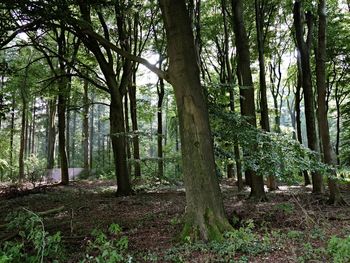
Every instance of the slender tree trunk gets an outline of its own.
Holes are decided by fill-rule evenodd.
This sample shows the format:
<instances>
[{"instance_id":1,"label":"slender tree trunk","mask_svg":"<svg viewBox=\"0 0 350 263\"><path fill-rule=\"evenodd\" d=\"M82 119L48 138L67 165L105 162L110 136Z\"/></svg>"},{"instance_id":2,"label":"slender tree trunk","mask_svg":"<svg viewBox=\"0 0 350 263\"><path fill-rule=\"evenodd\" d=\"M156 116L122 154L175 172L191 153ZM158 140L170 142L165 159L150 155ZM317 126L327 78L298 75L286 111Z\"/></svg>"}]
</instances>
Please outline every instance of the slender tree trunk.
<instances>
[{"instance_id":1,"label":"slender tree trunk","mask_svg":"<svg viewBox=\"0 0 350 263\"><path fill-rule=\"evenodd\" d=\"M133 155L135 162L134 167L134 171L135 177L141 177L140 154L139 138L138 131L137 110L136 90L136 86L135 77L133 77L134 80L132 85L129 88L130 108L132 125L132 129L134 133L133 138Z\"/></svg>"},{"instance_id":2,"label":"slender tree trunk","mask_svg":"<svg viewBox=\"0 0 350 263\"><path fill-rule=\"evenodd\" d=\"M259 60L259 70L260 92L260 100L261 122L261 126L264 131L269 132L270 130L268 110L267 94L266 75L265 64L264 49L264 19L265 21L264 4L259 0L255 0L256 25L257 33L258 52ZM269 175L267 181L267 185L270 191L278 190L276 179L274 175Z\"/></svg>"},{"instance_id":3,"label":"slender tree trunk","mask_svg":"<svg viewBox=\"0 0 350 263\"><path fill-rule=\"evenodd\" d=\"M233 114L235 111L234 85L234 75L232 70L231 63L229 55L229 40L230 42L228 30L227 7L227 0L223 0L221 1L224 26L224 35L225 57L225 63L227 74L227 82L229 86L229 104L230 110ZM238 189L239 191L243 190L242 168L241 161L240 152L237 137L234 140L234 156L236 165L237 183ZM228 174L228 178L233 177L234 171L233 164L229 164L227 167Z\"/></svg>"},{"instance_id":4,"label":"slender tree trunk","mask_svg":"<svg viewBox=\"0 0 350 263\"><path fill-rule=\"evenodd\" d=\"M66 111L65 115L66 119L65 124L66 122L66 130L65 128L66 136L65 134L66 142L66 152L67 156L68 168L71 164L72 157L71 154L72 154L71 149L71 111L67 109L69 108L71 103L70 100L71 100L70 95L70 91L71 79L69 78L67 78L66 91L65 97Z\"/></svg>"},{"instance_id":5,"label":"slender tree trunk","mask_svg":"<svg viewBox=\"0 0 350 263\"><path fill-rule=\"evenodd\" d=\"M254 89L250 65L250 58L249 43L246 31L244 24L242 2L241 0L232 0L234 33L236 37L236 41L237 55L238 56L237 63L238 73L239 79L242 84L240 87L241 103L241 115L248 117L248 121L251 126L256 127L255 99L254 98ZM251 190L250 197L254 199L263 201L266 200L263 177L258 175L252 170L247 170L246 173L251 175Z\"/></svg>"},{"instance_id":6,"label":"slender tree trunk","mask_svg":"<svg viewBox=\"0 0 350 263\"><path fill-rule=\"evenodd\" d=\"M157 105L157 151L158 163L158 177L161 181L164 175L164 171L163 150L163 108L162 110L165 91L164 86L164 80L160 78L157 87L158 100ZM159 68L162 69L162 64L163 60L160 56Z\"/></svg>"},{"instance_id":7,"label":"slender tree trunk","mask_svg":"<svg viewBox=\"0 0 350 263\"><path fill-rule=\"evenodd\" d=\"M340 160L339 156L340 152L339 151L340 145L340 141L341 117L340 100L338 96L338 84L336 83L335 93L336 109L337 116L336 119L336 140L335 151L337 158L337 164L340 165Z\"/></svg>"},{"instance_id":8,"label":"slender tree trunk","mask_svg":"<svg viewBox=\"0 0 350 263\"><path fill-rule=\"evenodd\" d=\"M261 125L262 129L268 132L270 131L269 119L268 110L267 96L266 73L265 67L264 46L264 28L263 24L265 15L261 5L261 0L255 0L256 23L257 35L258 50L259 60L259 69L260 99L261 121Z\"/></svg>"},{"instance_id":9,"label":"slender tree trunk","mask_svg":"<svg viewBox=\"0 0 350 263\"><path fill-rule=\"evenodd\" d=\"M83 102L84 100L83 113L82 137L83 139L83 166L85 173L89 174L90 165L89 154L89 103L89 98L88 96L89 84L87 80L84 80L84 86L83 84L84 91L84 95Z\"/></svg>"},{"instance_id":10,"label":"slender tree trunk","mask_svg":"<svg viewBox=\"0 0 350 263\"><path fill-rule=\"evenodd\" d=\"M11 122L10 139L10 175L12 179L13 177L13 161L14 145L14 141L15 117L15 98L14 94L12 94L12 98L11 115Z\"/></svg>"},{"instance_id":11,"label":"slender tree trunk","mask_svg":"<svg viewBox=\"0 0 350 263\"><path fill-rule=\"evenodd\" d=\"M306 13L306 20L308 28L307 39L305 43L304 36L304 30L302 14L302 9L300 0L297 0L294 5L294 22L296 34L297 46L300 53L301 59L301 65L303 73L302 76L302 83L304 91L305 114L306 118L306 123L308 143L308 147L313 151L319 153L319 147L316 128L316 123L314 101L314 97L312 83L312 75L310 63L310 49L312 41L312 37L313 19L312 14L309 12ZM322 175L318 172L312 172L313 193L323 193L323 180Z\"/></svg>"},{"instance_id":12,"label":"slender tree trunk","mask_svg":"<svg viewBox=\"0 0 350 263\"><path fill-rule=\"evenodd\" d=\"M300 52L298 52L297 58L298 74L297 78L297 83L295 97L295 104L296 120L297 134L297 138L300 144L304 143L303 142L302 136L301 121L301 108L300 104L302 99L301 93L302 83L302 73L300 56ZM301 172L304 178L304 185L306 186L311 184L310 178L308 172L305 170Z\"/></svg>"},{"instance_id":13,"label":"slender tree trunk","mask_svg":"<svg viewBox=\"0 0 350 263\"><path fill-rule=\"evenodd\" d=\"M66 89L66 82L65 80L61 80L59 84L58 107L58 133L59 153L60 157L61 177L61 184L63 185L67 185L69 184L68 161L66 147L66 137L65 139L66 133L66 93L65 95Z\"/></svg>"},{"instance_id":14,"label":"slender tree trunk","mask_svg":"<svg viewBox=\"0 0 350 263\"><path fill-rule=\"evenodd\" d=\"M24 162L25 151L26 143L26 127L27 119L26 121L27 113L27 104L26 100L22 95L22 107L21 126L20 144L19 157L19 182L21 183L25 179Z\"/></svg>"},{"instance_id":15,"label":"slender tree trunk","mask_svg":"<svg viewBox=\"0 0 350 263\"><path fill-rule=\"evenodd\" d=\"M35 130L36 126L36 101L34 98L33 107L32 124L32 130L31 134L32 132L31 147L31 154L34 155L35 153L35 140L36 128Z\"/></svg>"},{"instance_id":16,"label":"slender tree trunk","mask_svg":"<svg viewBox=\"0 0 350 263\"><path fill-rule=\"evenodd\" d=\"M337 160L332 148L331 144L327 114L326 95L327 91L326 82L326 29L327 25L326 14L326 0L319 0L318 13L319 18L318 35L318 46L316 56L316 72L317 88L318 96L317 100L318 104L318 109L319 129L321 137L323 149L323 158L325 163L333 167L330 175L328 178L328 185L330 193L330 197L329 200L332 204L345 203L344 199L342 197L338 186L336 180L331 177L336 177L336 172L335 168L337 164Z\"/></svg>"},{"instance_id":17,"label":"slender tree trunk","mask_svg":"<svg viewBox=\"0 0 350 263\"><path fill-rule=\"evenodd\" d=\"M56 124L55 126L56 112L57 107L56 104L57 100L55 97L54 99L50 99L48 102L48 125L47 130L48 128L47 135L47 164L46 168L49 170L54 168L54 157L55 151L56 131Z\"/></svg>"},{"instance_id":18,"label":"slender tree trunk","mask_svg":"<svg viewBox=\"0 0 350 263\"><path fill-rule=\"evenodd\" d=\"M91 103L92 103L89 116L90 117L89 120L90 132L89 136L90 140L89 155L89 166L90 172L91 172L93 168L94 152L94 148L95 132L94 128L95 122L94 117L95 112L94 111L94 104L93 106L94 100L94 92L92 92L91 97Z\"/></svg>"},{"instance_id":19,"label":"slender tree trunk","mask_svg":"<svg viewBox=\"0 0 350 263\"><path fill-rule=\"evenodd\" d=\"M186 223L182 233L183 237L190 236L194 238L199 237L204 240L210 240L221 239L223 232L231 229L224 211L222 199L218 182L215 172L215 165L212 136L210 131L208 111L202 87L200 83L200 70L197 61L197 55L187 10L185 0L161 0L160 4L166 29L169 60L169 75L170 81L174 88L179 118L184 177L186 192Z\"/></svg>"},{"instance_id":20,"label":"slender tree trunk","mask_svg":"<svg viewBox=\"0 0 350 263\"><path fill-rule=\"evenodd\" d=\"M71 150L70 148L71 156L70 164L73 169L76 165L75 159L76 149L76 143L75 136L77 125L77 113L75 110L73 113L72 129L71 134Z\"/></svg>"},{"instance_id":21,"label":"slender tree trunk","mask_svg":"<svg viewBox=\"0 0 350 263\"><path fill-rule=\"evenodd\" d=\"M128 98L127 94L124 98L124 102L125 116L125 120L126 138L125 136L127 159L130 160L131 158L131 149L129 136L130 132L129 115L129 107ZM131 163L132 162L128 161L128 170L131 175L132 168Z\"/></svg>"},{"instance_id":22,"label":"slender tree trunk","mask_svg":"<svg viewBox=\"0 0 350 263\"><path fill-rule=\"evenodd\" d=\"M157 112L157 124L158 122L157 131L157 138L158 158L158 179L162 179L164 175L164 171L163 150L163 120L162 116L163 112L162 108L164 97L164 80L160 78L157 88L158 97Z\"/></svg>"}]
</instances>

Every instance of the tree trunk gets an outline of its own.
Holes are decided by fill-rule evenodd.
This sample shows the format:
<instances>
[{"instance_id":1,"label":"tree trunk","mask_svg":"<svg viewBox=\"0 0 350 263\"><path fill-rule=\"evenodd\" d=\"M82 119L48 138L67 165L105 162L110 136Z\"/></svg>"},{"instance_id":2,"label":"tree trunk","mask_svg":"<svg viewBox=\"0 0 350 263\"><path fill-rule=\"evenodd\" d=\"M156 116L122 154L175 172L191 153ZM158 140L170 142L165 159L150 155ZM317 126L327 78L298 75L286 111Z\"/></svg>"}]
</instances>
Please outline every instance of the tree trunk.
<instances>
[{"instance_id":1,"label":"tree trunk","mask_svg":"<svg viewBox=\"0 0 350 263\"><path fill-rule=\"evenodd\" d=\"M296 122L297 138L300 144L304 143L303 142L302 136L301 121L301 109L300 105L302 98L301 94L302 82L302 72L301 65L300 52L298 52L297 57L297 70L298 68L297 83L295 97L295 102ZM304 178L304 185L306 186L311 184L310 178L308 173L306 170L301 172Z\"/></svg>"},{"instance_id":2,"label":"tree trunk","mask_svg":"<svg viewBox=\"0 0 350 263\"><path fill-rule=\"evenodd\" d=\"M261 126L264 131L270 132L269 118L268 111L267 93L266 76L265 64L264 49L264 24L263 24L265 20L264 5L260 0L255 0L256 23L257 35L258 50L259 62L259 70L260 92L260 100L261 122ZM269 175L267 181L268 190L273 191L278 189L276 179L274 175Z\"/></svg>"},{"instance_id":3,"label":"tree trunk","mask_svg":"<svg viewBox=\"0 0 350 263\"><path fill-rule=\"evenodd\" d=\"M89 168L91 172L93 168L94 152L94 143L95 137L94 126L95 124L94 117L95 112L94 111L94 105L92 104L91 107L89 117L89 122L90 132L89 136L90 140L89 155ZM94 103L94 99L93 101L95 95L94 92L92 92L91 97L91 103L93 103Z\"/></svg>"},{"instance_id":4,"label":"tree trunk","mask_svg":"<svg viewBox=\"0 0 350 263\"><path fill-rule=\"evenodd\" d=\"M331 144L327 114L326 95L327 91L326 82L326 29L327 25L326 14L326 4L325 0L319 0L318 13L319 18L318 35L318 46L316 56L316 74L317 86L318 98L317 96L318 109L319 129L321 137L323 149L323 161L327 164L333 167L330 175L328 178L328 185L330 193L329 201L333 204L344 204L345 202L341 195L339 188L336 181L333 177L337 176L335 168L337 164L337 160L332 148Z\"/></svg>"},{"instance_id":5,"label":"tree trunk","mask_svg":"<svg viewBox=\"0 0 350 263\"><path fill-rule=\"evenodd\" d=\"M269 118L268 112L267 93L265 65L264 49L264 27L263 25L265 16L264 12L263 7L260 0L255 0L256 23L257 35L258 50L259 58L259 70L260 92L260 99L261 121L261 125L262 129L268 132L270 131Z\"/></svg>"},{"instance_id":6,"label":"tree trunk","mask_svg":"<svg viewBox=\"0 0 350 263\"><path fill-rule=\"evenodd\" d=\"M157 124L158 122L157 131L157 135L158 161L158 177L161 181L164 175L164 171L163 150L163 123L162 112L163 114L162 108L164 96L164 81L163 79L159 79L159 83L157 87L158 100L157 109Z\"/></svg>"},{"instance_id":7,"label":"tree trunk","mask_svg":"<svg viewBox=\"0 0 350 263\"><path fill-rule=\"evenodd\" d=\"M60 156L61 178L61 184L63 185L67 185L69 184L68 161L66 147L66 137L65 139L66 133L66 93L65 95L66 89L66 84L64 79L60 81L59 85L58 108L58 134L59 152Z\"/></svg>"},{"instance_id":8,"label":"tree trunk","mask_svg":"<svg viewBox=\"0 0 350 263\"><path fill-rule=\"evenodd\" d=\"M14 132L15 126L15 98L14 94L12 94L12 98L11 115L11 122L10 139L10 175L12 179L13 173L13 161L14 143L14 136L15 130Z\"/></svg>"},{"instance_id":9,"label":"tree trunk","mask_svg":"<svg viewBox=\"0 0 350 263\"><path fill-rule=\"evenodd\" d=\"M115 80L111 79L109 83L110 89L114 84L114 88L111 92L110 115L110 128L112 147L114 157L115 165L115 170L117 177L117 184L118 186L117 195L120 196L130 195L132 192L130 180L128 170L127 164L126 143L123 106L122 97L119 92L117 84Z\"/></svg>"},{"instance_id":10,"label":"tree trunk","mask_svg":"<svg viewBox=\"0 0 350 263\"><path fill-rule=\"evenodd\" d=\"M56 127L55 122L57 105L56 107L56 98L48 100L48 125L47 130L48 128L47 135L47 163L46 167L48 170L54 168L54 155L55 151L56 131Z\"/></svg>"},{"instance_id":11,"label":"tree trunk","mask_svg":"<svg viewBox=\"0 0 350 263\"><path fill-rule=\"evenodd\" d=\"M183 237L199 238L203 240L212 240L221 239L224 232L231 229L225 214L219 186L215 171L215 165L212 136L210 132L208 111L202 87L200 83L200 70L197 61L197 56L190 21L186 7L186 0L161 0L160 4L166 31L169 60L169 75L170 81L174 88L179 118L184 177L186 192L186 223L182 233Z\"/></svg>"},{"instance_id":12,"label":"tree trunk","mask_svg":"<svg viewBox=\"0 0 350 263\"><path fill-rule=\"evenodd\" d=\"M127 160L131 160L131 148L129 136L130 132L129 115L129 108L128 97L127 94L124 98L125 117L125 123L126 135L125 140L126 146ZM130 161L128 161L128 169L130 175L132 171L132 166Z\"/></svg>"},{"instance_id":13,"label":"tree trunk","mask_svg":"<svg viewBox=\"0 0 350 263\"><path fill-rule=\"evenodd\" d=\"M229 107L231 112L234 113L235 111L234 84L234 75L232 70L231 63L229 55L229 42L230 42L228 30L227 7L227 0L222 0L221 2L223 18L224 26L224 31L225 61L225 65L227 74L226 78L229 89ZM243 190L242 168L238 140L236 137L234 140L234 157L236 165L237 182L238 190L239 191ZM233 164L229 164L227 167L228 173L228 178L234 175L234 171Z\"/></svg>"},{"instance_id":14,"label":"tree trunk","mask_svg":"<svg viewBox=\"0 0 350 263\"><path fill-rule=\"evenodd\" d=\"M30 150L32 155L36 154L35 153L35 138L36 128L35 130L36 126L36 100L35 98L33 104L33 108L32 125L32 130L31 135L32 133L31 146L31 150Z\"/></svg>"},{"instance_id":15,"label":"tree trunk","mask_svg":"<svg viewBox=\"0 0 350 263\"><path fill-rule=\"evenodd\" d=\"M248 117L248 123L254 127L257 127L256 122L255 104L254 95L254 90L252 77L250 65L250 58L249 43L246 31L244 24L242 2L241 0L232 0L234 33L236 37L237 60L237 64L239 81L242 85L240 85L241 107L241 115ZM256 172L247 170L246 173L251 175L251 190L250 197L259 201L263 201L266 200L263 177L256 174Z\"/></svg>"},{"instance_id":16,"label":"tree trunk","mask_svg":"<svg viewBox=\"0 0 350 263\"><path fill-rule=\"evenodd\" d=\"M22 107L21 126L20 144L19 157L19 182L21 183L25 179L24 164L24 159L26 143L26 136L27 110L27 104L26 100L23 95L22 98Z\"/></svg>"},{"instance_id":17,"label":"tree trunk","mask_svg":"<svg viewBox=\"0 0 350 263\"><path fill-rule=\"evenodd\" d=\"M138 130L137 111L136 90L136 84L134 81L133 83L134 84L129 87L129 91L130 107L132 125L132 129L134 133L133 138L133 157L135 161L134 167L134 171L135 177L141 177L140 155L139 137L138 132Z\"/></svg>"},{"instance_id":18,"label":"tree trunk","mask_svg":"<svg viewBox=\"0 0 350 263\"><path fill-rule=\"evenodd\" d=\"M306 13L306 20L308 28L307 39L305 43L304 36L304 21L302 17L302 9L300 0L297 0L294 5L294 21L297 44L298 49L300 53L302 73L302 85L304 90L304 94L305 112L307 133L308 145L309 149L319 154L319 147L316 129L316 125L314 101L314 97L312 83L312 74L310 64L310 50L312 39L313 18L311 13ZM320 194L318 193L323 193L323 180L322 175L318 172L312 172L313 193Z\"/></svg>"},{"instance_id":19,"label":"tree trunk","mask_svg":"<svg viewBox=\"0 0 350 263\"><path fill-rule=\"evenodd\" d=\"M87 80L84 80L84 86L83 84L84 91L84 95L83 102L84 100L83 113L82 137L83 139L83 167L85 171L85 173L89 174L90 165L89 154L89 103L88 92L89 84Z\"/></svg>"}]
</instances>

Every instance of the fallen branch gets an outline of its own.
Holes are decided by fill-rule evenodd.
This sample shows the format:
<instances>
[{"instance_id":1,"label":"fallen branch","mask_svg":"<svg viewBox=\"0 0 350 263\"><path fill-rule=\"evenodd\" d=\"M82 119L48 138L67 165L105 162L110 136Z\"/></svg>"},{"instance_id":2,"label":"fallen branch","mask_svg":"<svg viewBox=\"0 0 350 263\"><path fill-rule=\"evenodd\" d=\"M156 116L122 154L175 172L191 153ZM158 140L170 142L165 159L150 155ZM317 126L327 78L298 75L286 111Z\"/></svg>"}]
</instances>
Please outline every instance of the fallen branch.
<instances>
[{"instance_id":1,"label":"fallen branch","mask_svg":"<svg viewBox=\"0 0 350 263\"><path fill-rule=\"evenodd\" d=\"M41 216L45 216L56 213L63 211L65 207L63 206L60 207L51 209L44 211L36 213Z\"/></svg>"}]
</instances>

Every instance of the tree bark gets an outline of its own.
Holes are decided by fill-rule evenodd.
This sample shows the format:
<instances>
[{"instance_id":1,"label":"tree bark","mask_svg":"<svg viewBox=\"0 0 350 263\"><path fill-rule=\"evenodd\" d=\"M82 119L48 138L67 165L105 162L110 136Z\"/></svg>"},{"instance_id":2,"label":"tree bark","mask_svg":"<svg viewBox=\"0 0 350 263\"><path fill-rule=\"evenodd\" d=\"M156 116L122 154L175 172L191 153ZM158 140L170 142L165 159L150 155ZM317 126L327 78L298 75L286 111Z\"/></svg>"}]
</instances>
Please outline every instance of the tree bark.
<instances>
[{"instance_id":1,"label":"tree bark","mask_svg":"<svg viewBox=\"0 0 350 263\"><path fill-rule=\"evenodd\" d=\"M131 67L129 59L125 59L123 66L123 74L120 81L120 85L118 85L114 68L113 59L111 49L105 46L108 58L108 60L105 58L104 53L101 49L100 45L96 38L89 35L85 35L82 38L85 45L94 55L106 80L107 85L111 100L110 105L110 134L114 159L117 182L118 187L116 195L121 196L130 195L132 191L127 164L125 129L123 102L123 96L125 93L130 79ZM119 0L116 3L115 9L117 16L118 32L122 45L122 46L127 45L127 39L123 30L123 18L119 4ZM80 10L83 18L87 23L87 29L81 33L93 32L89 5L83 1L79 1ZM109 43L109 35L107 26L100 13L99 15L99 19L104 31L107 42Z\"/></svg>"},{"instance_id":2,"label":"tree bark","mask_svg":"<svg viewBox=\"0 0 350 263\"><path fill-rule=\"evenodd\" d=\"M164 175L164 170L163 149L163 117L162 119L163 112L162 108L164 97L165 92L164 89L164 81L163 79L159 79L159 83L157 86L158 101L157 106L157 124L158 122L157 131L157 135L158 163L158 177L161 181Z\"/></svg>"},{"instance_id":3,"label":"tree bark","mask_svg":"<svg viewBox=\"0 0 350 263\"><path fill-rule=\"evenodd\" d=\"M138 130L137 111L136 90L136 83L134 82L129 88L130 109L132 125L132 129L134 133L133 138L133 157L135 161L134 167L134 171L135 177L141 177L140 155L139 137L138 132Z\"/></svg>"},{"instance_id":4,"label":"tree bark","mask_svg":"<svg viewBox=\"0 0 350 263\"><path fill-rule=\"evenodd\" d=\"M56 132L56 127L55 123L56 115L56 110L57 108L56 103L57 99L55 97L54 99L50 99L48 102L48 125L47 130L48 128L47 135L47 163L46 167L48 170L54 168L54 154L55 150Z\"/></svg>"},{"instance_id":5,"label":"tree bark","mask_svg":"<svg viewBox=\"0 0 350 263\"><path fill-rule=\"evenodd\" d=\"M219 186L215 171L215 166L213 144L209 123L208 111L202 87L200 81L200 71L197 59L196 49L194 43L194 39L187 10L185 0L161 0L160 4L166 30L169 61L169 75L170 81L174 88L179 118L184 177L186 192L186 223L182 233L183 237L189 236L193 238L199 238L203 240L213 240L221 239L223 233L231 228L224 212L223 204Z\"/></svg>"},{"instance_id":6,"label":"tree bark","mask_svg":"<svg viewBox=\"0 0 350 263\"><path fill-rule=\"evenodd\" d=\"M301 124L301 109L300 105L302 98L301 94L302 82L302 72L301 65L300 52L298 52L297 57L297 70L298 68L297 83L295 97L295 102L296 122L297 138L300 144L304 143L303 142ZM301 172L304 178L304 185L306 186L311 184L310 178L307 170Z\"/></svg>"},{"instance_id":7,"label":"tree bark","mask_svg":"<svg viewBox=\"0 0 350 263\"><path fill-rule=\"evenodd\" d=\"M300 53L301 61L301 65L303 73L302 76L302 83L304 91L305 114L306 120L307 136L308 142L308 146L313 152L319 153L319 146L316 129L315 109L314 104L314 97L312 83L312 75L310 63L310 50L312 41L313 23L313 18L310 12L305 13L307 26L308 26L307 39L305 42L304 37L304 20L302 14L302 8L300 0L297 0L294 4L294 21L297 45L297 47ZM313 193L318 194L323 192L323 179L321 174L317 171L313 171L312 175Z\"/></svg>"},{"instance_id":8,"label":"tree bark","mask_svg":"<svg viewBox=\"0 0 350 263\"><path fill-rule=\"evenodd\" d=\"M19 157L18 162L19 160L19 181L21 184L25 178L24 165L24 161L26 142L26 135L25 137L26 132L27 114L27 104L26 99L22 94L22 108L21 125L20 144Z\"/></svg>"},{"instance_id":9,"label":"tree bark","mask_svg":"<svg viewBox=\"0 0 350 263\"><path fill-rule=\"evenodd\" d=\"M83 102L84 100L83 113L83 125L82 129L83 147L83 167L85 171L85 173L89 174L90 167L89 150L89 102L88 93L89 85L87 80L84 80L84 86L83 84L84 93Z\"/></svg>"},{"instance_id":10,"label":"tree bark","mask_svg":"<svg viewBox=\"0 0 350 263\"><path fill-rule=\"evenodd\" d=\"M13 173L13 160L14 146L14 142L15 124L15 96L16 95L12 94L12 98L11 115L11 119L10 142L10 175L12 179Z\"/></svg>"},{"instance_id":11,"label":"tree bark","mask_svg":"<svg viewBox=\"0 0 350 263\"><path fill-rule=\"evenodd\" d=\"M250 65L250 59L249 42L244 24L242 2L241 0L232 0L233 18L234 31L236 38L235 40L237 52L237 62L238 74L239 82L241 83L240 87L241 105L241 115L248 117L249 124L256 128L257 127L256 122L255 103L254 94L254 89L251 70ZM256 174L256 172L247 170L246 174L251 175L251 190L250 197L258 201L262 201L266 200L263 177Z\"/></svg>"},{"instance_id":12,"label":"tree bark","mask_svg":"<svg viewBox=\"0 0 350 263\"><path fill-rule=\"evenodd\" d=\"M67 185L69 184L68 161L66 147L66 137L65 139L66 133L66 93L65 95L66 88L66 84L64 79L62 79L59 84L58 107L58 135L59 151L60 157L61 179L61 184L63 185Z\"/></svg>"},{"instance_id":13,"label":"tree bark","mask_svg":"<svg viewBox=\"0 0 350 263\"><path fill-rule=\"evenodd\" d=\"M337 160L334 152L331 145L328 120L327 113L327 108L326 95L327 91L326 82L326 30L327 26L326 9L326 4L325 0L319 0L318 7L318 14L319 18L318 29L318 46L316 56L316 72L317 88L318 98L317 96L318 109L319 129L321 137L323 149L323 161L327 164L333 167L329 176L328 177L328 184L330 195L329 202L333 204L344 204L345 202L341 194L335 178L336 176L336 170Z\"/></svg>"}]
</instances>

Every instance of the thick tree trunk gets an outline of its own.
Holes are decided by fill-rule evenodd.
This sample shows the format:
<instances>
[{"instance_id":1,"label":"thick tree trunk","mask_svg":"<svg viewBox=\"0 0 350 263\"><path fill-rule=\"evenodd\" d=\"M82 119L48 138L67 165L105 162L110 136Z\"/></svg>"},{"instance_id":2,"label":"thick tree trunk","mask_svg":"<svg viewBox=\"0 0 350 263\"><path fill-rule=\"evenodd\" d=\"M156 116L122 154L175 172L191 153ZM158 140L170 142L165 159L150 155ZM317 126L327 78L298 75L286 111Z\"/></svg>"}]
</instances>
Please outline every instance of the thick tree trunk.
<instances>
[{"instance_id":1,"label":"thick tree trunk","mask_svg":"<svg viewBox=\"0 0 350 263\"><path fill-rule=\"evenodd\" d=\"M256 122L255 104L254 93L254 89L251 70L250 65L250 58L249 43L246 31L244 24L242 2L241 0L232 0L233 18L234 32L236 37L237 59L237 63L239 82L243 85L240 85L241 107L241 115L248 117L248 123L254 127L257 127ZM250 197L257 200L266 200L263 177L256 174L255 172L247 170L246 173L251 175L251 190Z\"/></svg>"},{"instance_id":2,"label":"thick tree trunk","mask_svg":"<svg viewBox=\"0 0 350 263\"><path fill-rule=\"evenodd\" d=\"M161 0L160 4L166 29L169 60L169 75L170 81L174 88L176 101L179 115L182 157L183 161L184 180L186 191L186 223L182 233L183 237L189 236L206 240L222 239L222 233L232 228L231 227L224 212L223 204L219 186L215 171L215 166L212 137L210 132L208 111L202 87L200 83L200 70L197 61L197 56L194 41L187 10L185 0Z\"/></svg>"},{"instance_id":3,"label":"thick tree trunk","mask_svg":"<svg viewBox=\"0 0 350 263\"><path fill-rule=\"evenodd\" d=\"M122 97L119 92L117 84L115 80L111 79L108 86L110 87L111 91L110 116L110 129L111 139L115 165L115 170L117 177L117 186L118 184L117 196L121 196L130 195L132 192L128 169L127 165L126 144L125 130L124 121L124 115ZM115 89L111 89L113 84Z\"/></svg>"},{"instance_id":4,"label":"thick tree trunk","mask_svg":"<svg viewBox=\"0 0 350 263\"><path fill-rule=\"evenodd\" d=\"M314 97L312 83L312 75L310 63L310 50L312 39L313 18L311 13L306 13L306 20L308 28L307 39L305 43L304 36L304 21L302 17L302 9L300 0L297 0L294 5L294 22L296 34L297 46L300 53L302 72L302 84L304 91L305 114L306 120L307 135L308 143L308 147L313 151L319 153L319 147L316 129L315 109L314 104ZM323 180L322 175L318 172L312 172L313 193L323 193Z\"/></svg>"},{"instance_id":5,"label":"thick tree trunk","mask_svg":"<svg viewBox=\"0 0 350 263\"><path fill-rule=\"evenodd\" d=\"M56 107L56 98L55 98L48 101L48 117L47 138L47 163L46 167L48 170L54 168L54 155L55 151L56 131L56 127L55 122L57 105Z\"/></svg>"},{"instance_id":6,"label":"thick tree trunk","mask_svg":"<svg viewBox=\"0 0 350 263\"><path fill-rule=\"evenodd\" d=\"M331 172L330 176L328 178L328 183L330 194L330 198L329 200L332 204L345 203L344 199L342 197L338 186L336 180L332 177L336 176L336 172L335 167L337 164L337 160L332 148L331 144L327 114L326 95L327 91L326 82L326 29L327 25L326 14L326 4L325 0L319 0L318 13L319 17L318 36L318 46L316 56L316 72L317 88L318 96L317 101L318 105L318 109L319 129L321 137L323 149L323 161L327 164L334 167Z\"/></svg>"}]
</instances>

